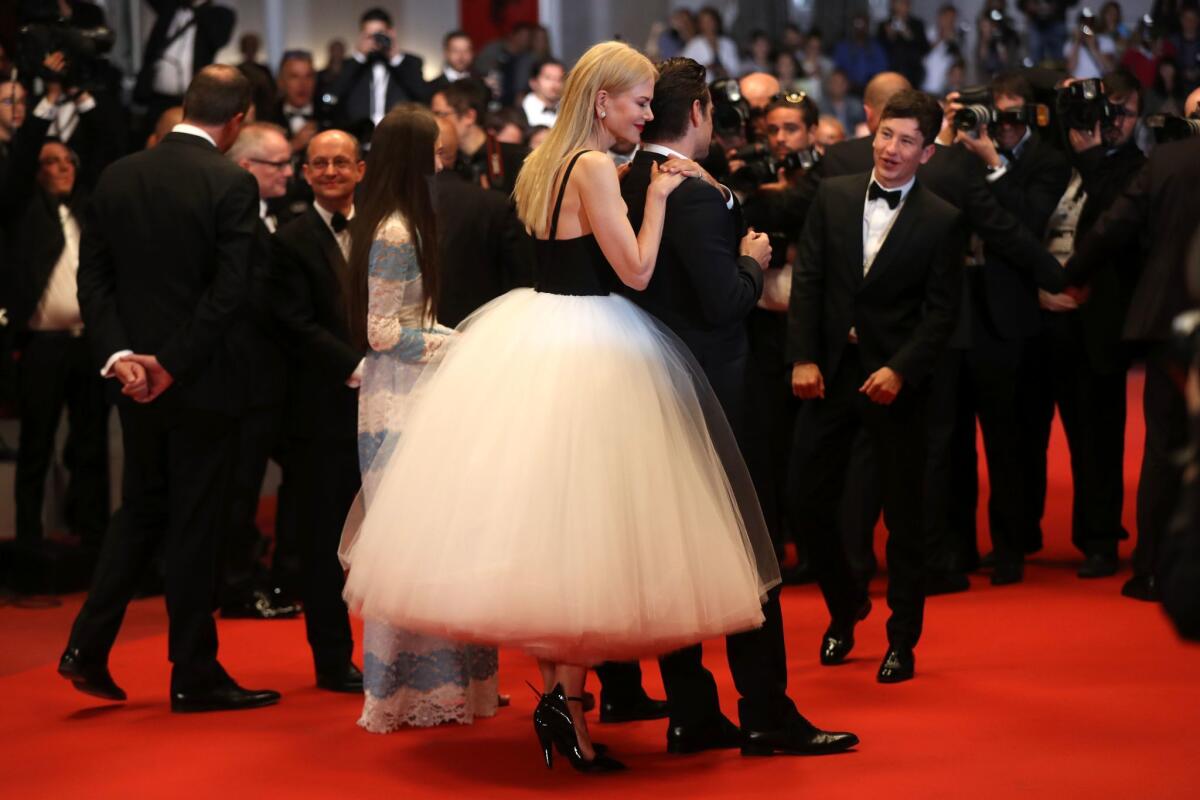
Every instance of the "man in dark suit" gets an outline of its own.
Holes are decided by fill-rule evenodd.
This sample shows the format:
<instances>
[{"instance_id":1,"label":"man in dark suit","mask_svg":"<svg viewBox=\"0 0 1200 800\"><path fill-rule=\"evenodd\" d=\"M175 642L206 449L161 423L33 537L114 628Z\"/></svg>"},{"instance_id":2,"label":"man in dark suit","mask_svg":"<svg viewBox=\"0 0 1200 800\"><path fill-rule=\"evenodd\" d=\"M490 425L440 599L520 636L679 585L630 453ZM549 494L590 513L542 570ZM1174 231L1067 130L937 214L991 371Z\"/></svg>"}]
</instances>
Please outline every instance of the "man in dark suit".
<instances>
[{"instance_id":1,"label":"man in dark suit","mask_svg":"<svg viewBox=\"0 0 1200 800\"><path fill-rule=\"evenodd\" d=\"M54 96L62 91L58 84L50 84L45 98L17 132L13 142L11 167L0 184L0 219L3 229L9 325L16 333L18 401L21 419L15 486L17 541L31 545L43 540L42 516L47 472L54 455L56 434L64 407L69 413L69 436L63 455L71 477L66 496L66 521L70 530L90 545L98 546L108 521L109 501L107 432L108 411L103 382L93 368L75 289L79 257L79 226L86 199L77 187L77 157L65 144L45 136L51 124Z\"/></svg>"},{"instance_id":2,"label":"man in dark suit","mask_svg":"<svg viewBox=\"0 0 1200 800\"><path fill-rule=\"evenodd\" d=\"M343 571L337 557L343 524L360 486L357 443L357 390L363 353L352 345L341 288L351 241L347 223L354 215L354 191L366 171L355 137L333 129L316 135L309 144L303 175L314 189L315 203L279 231L273 242L272 294L274 307L286 334L292 360L290 388L283 414L286 496L281 499L281 509L296 526L307 637L312 650L318 686L331 691L362 693L362 674L351 660L353 644L347 609L342 597Z\"/></svg>"},{"instance_id":3,"label":"man in dark suit","mask_svg":"<svg viewBox=\"0 0 1200 800\"><path fill-rule=\"evenodd\" d=\"M751 232L739 238L733 195L706 175L706 180L692 179L679 186L668 199L661 245L653 278L645 291L629 296L678 335L698 362L741 445L747 425L746 370L749 346L745 320L762 293L763 271L770 262L770 246L765 234ZM800 714L787 694L787 664L777 588L767 595L762 628L727 637L727 654L739 697L740 731L720 713L715 681L703 664L700 644L666 655L659 661L670 708L668 751L679 753L740 746L744 755L835 753L857 745L854 734L820 731ZM690 59L677 58L661 63L652 106L655 118L645 126L642 148L621 185L633 228L640 228L652 165L674 157L694 158L708 152L712 133L712 104L705 80L705 67Z\"/></svg>"},{"instance_id":4,"label":"man in dark suit","mask_svg":"<svg viewBox=\"0 0 1200 800\"><path fill-rule=\"evenodd\" d=\"M1144 600L1158 600L1161 550L1169 523L1179 504L1182 467L1178 456L1188 444L1187 409L1176 376L1180 370L1173 357L1170 344L1173 320L1192 305L1185 281L1188 246L1200 222L1200 138L1158 145L1143 168L1077 246L1074 258L1067 265L1067 277L1072 285L1083 286L1111 262L1112 254L1127 244L1139 240L1149 245L1137 276L1124 326L1124 339L1145 347L1145 383L1143 403L1146 437L1137 498L1138 541L1134 556L1134 575L1121 591L1128 596Z\"/></svg>"},{"instance_id":5,"label":"man in dark suit","mask_svg":"<svg viewBox=\"0 0 1200 800\"><path fill-rule=\"evenodd\" d=\"M402 102L429 102L428 88L423 76L423 63L421 57L400 50L398 37L390 15L381 8L372 8L361 16L357 48L352 57L347 59L332 92L337 98L337 118L342 125L369 132L392 107ZM371 124L364 127L366 120Z\"/></svg>"},{"instance_id":6,"label":"man in dark suit","mask_svg":"<svg viewBox=\"0 0 1200 800\"><path fill-rule=\"evenodd\" d=\"M533 285L533 252L532 240L517 217L512 202L498 192L489 191L469 181L461 173L451 169L442 169L434 179L434 200L440 243L440 280L437 319L444 325L455 327L479 307L514 288ZM441 117L438 121L440 130L439 151L444 164L453 164L457 156L457 135L453 121Z\"/></svg>"},{"instance_id":7,"label":"man in dark suit","mask_svg":"<svg viewBox=\"0 0 1200 800\"><path fill-rule=\"evenodd\" d=\"M919 183L916 169L933 156L942 113L936 99L908 89L892 97L882 111L874 142L875 165L872 172L824 180L809 211L793 277L787 351L794 365L792 380L795 395L808 400L797 429L797 439L810 439L804 458L794 465L795 522L807 542L832 621L821 646L822 664L841 663L852 648L854 624L870 610L864 587L854 578L838 537L833 499L842 495L851 446L859 429L867 430L881 478L888 558L889 647L876 678L888 684L914 677L914 649L921 634L925 593L922 511L929 378L953 333L962 292L960 213Z\"/></svg>"},{"instance_id":8,"label":"man in dark suit","mask_svg":"<svg viewBox=\"0 0 1200 800\"><path fill-rule=\"evenodd\" d=\"M82 691L114 700L126 697L108 672L107 659L144 568L162 538L165 550L172 710L179 712L251 708L278 702L277 692L243 690L219 665L212 603L216 554L223 530L243 392L228 359L228 333L248 298L258 192L253 178L221 155L236 138L250 102L250 83L233 67L213 65L199 72L184 97L184 122L155 147L112 164L99 183L83 227L78 285L80 305L103 376L116 376L122 385L119 408L124 446L123 505L105 540L89 595L75 622L58 671Z\"/></svg>"},{"instance_id":9,"label":"man in dark suit","mask_svg":"<svg viewBox=\"0 0 1200 800\"><path fill-rule=\"evenodd\" d=\"M216 53L229 42L236 22L236 11L207 0L148 0L157 15L143 52L142 66L135 85L134 100L147 106L147 125L152 126L164 110L181 103L186 89L195 74L214 62Z\"/></svg>"},{"instance_id":10,"label":"man in dark suit","mask_svg":"<svg viewBox=\"0 0 1200 800\"><path fill-rule=\"evenodd\" d=\"M1041 534L1028 511L1023 441L1029 434L1019 409L1022 364L1041 325L1036 284L1027 275L986 252L982 261L972 254L966 272L971 346L961 352L956 424L952 446L951 525L953 540L943 563L967 564L978 558L975 526L978 489L976 418L983 433L989 485L988 517L994 563L992 581L996 585L1021 580L1026 546L1040 545ZM987 169L986 179L1002 207L1019 219L1030 235L1041 236L1070 178L1070 167L1060 151L1041 139L1028 122L1028 110L1034 103L1033 88L1020 73L998 75L991 85L994 106L1000 117L996 123L956 137L961 146L977 157L976 170Z\"/></svg>"},{"instance_id":11,"label":"man in dark suit","mask_svg":"<svg viewBox=\"0 0 1200 800\"><path fill-rule=\"evenodd\" d=\"M430 108L439 119L451 119L457 134L459 155L456 163L445 165L461 173L474 183L510 195L529 149L521 145L500 142L485 130L483 125L491 95L487 86L477 79L462 79L433 95Z\"/></svg>"},{"instance_id":12,"label":"man in dark suit","mask_svg":"<svg viewBox=\"0 0 1200 800\"><path fill-rule=\"evenodd\" d=\"M429 83L428 90L430 96L445 90L449 85L459 80L481 77L474 68L474 45L469 35L461 30L455 30L446 34L443 40L443 50L444 64L442 73Z\"/></svg>"}]
</instances>

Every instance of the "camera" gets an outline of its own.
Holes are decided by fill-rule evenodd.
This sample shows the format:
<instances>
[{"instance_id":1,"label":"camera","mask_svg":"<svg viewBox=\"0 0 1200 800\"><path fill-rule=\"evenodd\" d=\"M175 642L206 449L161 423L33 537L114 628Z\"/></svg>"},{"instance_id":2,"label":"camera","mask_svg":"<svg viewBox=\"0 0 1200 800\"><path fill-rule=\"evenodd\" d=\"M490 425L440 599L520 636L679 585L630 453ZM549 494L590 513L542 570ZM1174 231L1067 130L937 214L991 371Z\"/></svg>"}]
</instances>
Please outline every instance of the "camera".
<instances>
[{"instance_id":1,"label":"camera","mask_svg":"<svg viewBox=\"0 0 1200 800\"><path fill-rule=\"evenodd\" d=\"M1102 128L1114 125L1117 119L1126 113L1124 107L1110 102L1107 98L1102 80L1097 79L1087 79L1074 82L1058 91L1056 99L1056 109L1059 120L1065 130L1092 131L1098 123Z\"/></svg>"},{"instance_id":2,"label":"camera","mask_svg":"<svg viewBox=\"0 0 1200 800\"><path fill-rule=\"evenodd\" d=\"M742 95L737 81L733 79L722 79L712 83L710 89L713 105L713 117L714 131L719 138L728 139L740 136L748 136L751 130L749 123L753 115L748 102Z\"/></svg>"},{"instance_id":3,"label":"camera","mask_svg":"<svg viewBox=\"0 0 1200 800\"><path fill-rule=\"evenodd\" d=\"M389 35L383 32L376 32L370 36L374 46L374 48L368 57L379 59L387 60L390 56L393 45L393 40Z\"/></svg>"},{"instance_id":4,"label":"camera","mask_svg":"<svg viewBox=\"0 0 1200 800\"><path fill-rule=\"evenodd\" d=\"M732 151L731 159L744 161L746 166L738 172L739 181L744 178L745 185L756 186L776 180L780 169L790 172L799 169L810 170L819 160L820 154L813 148L791 153L781 159L776 159L765 145L758 143L753 143Z\"/></svg>"},{"instance_id":5,"label":"camera","mask_svg":"<svg viewBox=\"0 0 1200 800\"><path fill-rule=\"evenodd\" d=\"M954 114L953 125L957 130L968 132L987 126L991 129L1002 123L1043 127L1048 124L1049 110L1044 105L1034 104L1000 111L994 107L992 93L989 87L971 87L960 91L959 102L965 106Z\"/></svg>"},{"instance_id":6,"label":"camera","mask_svg":"<svg viewBox=\"0 0 1200 800\"><path fill-rule=\"evenodd\" d=\"M1200 112L1194 112L1191 117L1183 117L1166 114L1158 114L1145 117L1145 125L1153 133L1156 143L1160 144L1200 136Z\"/></svg>"},{"instance_id":7,"label":"camera","mask_svg":"<svg viewBox=\"0 0 1200 800\"><path fill-rule=\"evenodd\" d=\"M49 81L61 82L66 87L88 90L99 77L99 62L114 46L114 34L108 27L77 28L60 19L32 21L19 29L17 42L16 63L19 72L25 75L37 76ZM62 73L55 73L43 65L48 54L60 51L68 64Z\"/></svg>"}]
</instances>

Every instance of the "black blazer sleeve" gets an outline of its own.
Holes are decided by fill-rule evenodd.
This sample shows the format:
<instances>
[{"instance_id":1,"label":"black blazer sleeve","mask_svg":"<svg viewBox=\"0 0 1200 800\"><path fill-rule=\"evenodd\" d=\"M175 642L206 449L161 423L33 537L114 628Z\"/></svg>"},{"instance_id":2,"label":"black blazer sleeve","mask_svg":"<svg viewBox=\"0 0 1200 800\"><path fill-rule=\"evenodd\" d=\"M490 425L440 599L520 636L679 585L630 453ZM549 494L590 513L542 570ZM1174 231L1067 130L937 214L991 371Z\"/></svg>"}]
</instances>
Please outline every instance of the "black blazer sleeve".
<instances>
[{"instance_id":1,"label":"black blazer sleeve","mask_svg":"<svg viewBox=\"0 0 1200 800\"><path fill-rule=\"evenodd\" d=\"M214 238L216 245L213 280L202 295L191 317L184 321L156 355L165 369L174 376L185 376L209 358L225 333L231 321L248 300L251 287L251 261L258 223L258 190L254 177L246 173L238 178L217 202Z\"/></svg>"},{"instance_id":2,"label":"black blazer sleeve","mask_svg":"<svg viewBox=\"0 0 1200 800\"><path fill-rule=\"evenodd\" d=\"M278 236L272 238L273 255L270 284L272 289L274 312L282 325L289 346L297 356L301 356L321 371L327 373L331 381L344 382L355 370L363 355L317 322L312 284L305 266L293 243L286 242Z\"/></svg>"},{"instance_id":3,"label":"black blazer sleeve","mask_svg":"<svg viewBox=\"0 0 1200 800\"><path fill-rule=\"evenodd\" d=\"M1065 274L1068 284L1079 286L1086 284L1095 272L1111 262L1111 254L1135 240L1143 228L1149 212L1151 181L1150 167L1146 164L1083 238L1077 244L1075 254L1066 266Z\"/></svg>"},{"instance_id":4,"label":"black blazer sleeve","mask_svg":"<svg viewBox=\"0 0 1200 800\"><path fill-rule=\"evenodd\" d=\"M786 356L789 363L819 363L823 345L821 334L824 302L825 260L825 223L827 190L822 185L810 207L798 245L796 262L793 267L793 275L789 302Z\"/></svg>"},{"instance_id":5,"label":"black blazer sleeve","mask_svg":"<svg viewBox=\"0 0 1200 800\"><path fill-rule=\"evenodd\" d=\"M927 277L922 318L909 339L889 361L887 365L909 382L921 380L931 372L954 331L962 298L963 281L961 267L965 238L959 214L955 214L951 225L939 243Z\"/></svg>"},{"instance_id":6,"label":"black blazer sleeve","mask_svg":"<svg viewBox=\"0 0 1200 800\"><path fill-rule=\"evenodd\" d=\"M712 326L728 325L743 319L756 304L763 290L763 274L756 261L748 257L739 257L730 251L727 237L730 213L719 191L697 179L691 179L669 196L662 240L687 272L698 301L699 309L704 320Z\"/></svg>"},{"instance_id":7,"label":"black blazer sleeve","mask_svg":"<svg viewBox=\"0 0 1200 800\"><path fill-rule=\"evenodd\" d=\"M1069 163L1052 151L1044 152L1047 148L1039 144L1039 151L1035 162L1029 165L1030 174L1027 181L1018 180L1018 175L1011 173L1002 176L992 184L992 189L1003 207L1018 217L1027 230L1037 236L1042 235L1050 218L1062 197L1070 178L1071 170Z\"/></svg>"},{"instance_id":8,"label":"black blazer sleeve","mask_svg":"<svg viewBox=\"0 0 1200 800\"><path fill-rule=\"evenodd\" d=\"M93 203L85 210L81 234L79 261L77 273L77 295L85 327L98 363L102 366L115 352L131 349L128 336L118 310L116 295L116 278L114 258L98 214L98 203Z\"/></svg>"}]
</instances>

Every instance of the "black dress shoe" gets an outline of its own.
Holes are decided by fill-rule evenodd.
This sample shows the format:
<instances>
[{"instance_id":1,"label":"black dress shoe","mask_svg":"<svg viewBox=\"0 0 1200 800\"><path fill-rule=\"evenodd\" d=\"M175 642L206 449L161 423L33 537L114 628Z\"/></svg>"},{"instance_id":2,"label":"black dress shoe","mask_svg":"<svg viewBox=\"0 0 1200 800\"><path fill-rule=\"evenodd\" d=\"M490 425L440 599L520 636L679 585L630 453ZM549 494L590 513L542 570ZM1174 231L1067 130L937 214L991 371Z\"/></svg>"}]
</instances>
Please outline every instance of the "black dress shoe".
<instances>
[{"instance_id":1,"label":"black dress shoe","mask_svg":"<svg viewBox=\"0 0 1200 800\"><path fill-rule=\"evenodd\" d=\"M1084 562L1077 571L1077 577L1084 579L1089 579L1109 577L1117 572L1119 565L1119 559L1115 554L1093 553L1086 557Z\"/></svg>"},{"instance_id":2,"label":"black dress shoe","mask_svg":"<svg viewBox=\"0 0 1200 800\"><path fill-rule=\"evenodd\" d=\"M86 694L114 701L123 701L127 699L126 692L115 683L105 663L89 662L83 657L78 648L68 648L61 657L58 667L58 674L71 681L77 690Z\"/></svg>"},{"instance_id":3,"label":"black dress shoe","mask_svg":"<svg viewBox=\"0 0 1200 800\"><path fill-rule=\"evenodd\" d=\"M265 620L294 618L302 612L302 606L298 603L284 601L279 590L254 590L249 597L241 601L222 604L221 617L227 619L256 619Z\"/></svg>"},{"instance_id":4,"label":"black dress shoe","mask_svg":"<svg viewBox=\"0 0 1200 800\"><path fill-rule=\"evenodd\" d=\"M353 663L348 661L341 669L328 671L318 671L316 682L319 688L335 692L359 694L363 692L363 674Z\"/></svg>"},{"instance_id":5,"label":"black dress shoe","mask_svg":"<svg viewBox=\"0 0 1200 800\"><path fill-rule=\"evenodd\" d=\"M230 679L211 688L193 692L173 691L171 695L171 712L182 713L241 710L263 707L278 703L281 698L280 693L272 690L246 690Z\"/></svg>"},{"instance_id":6,"label":"black dress shoe","mask_svg":"<svg viewBox=\"0 0 1200 800\"><path fill-rule=\"evenodd\" d=\"M868 598L850 623L832 622L823 637L820 652L820 664L827 666L842 664L854 646L854 628L858 621L864 620L869 614L871 609L871 603Z\"/></svg>"},{"instance_id":7,"label":"black dress shoe","mask_svg":"<svg viewBox=\"0 0 1200 800\"><path fill-rule=\"evenodd\" d=\"M997 586L1008 585L1018 583L1023 580L1023 564L1018 561L997 561L994 566L990 581L993 586Z\"/></svg>"},{"instance_id":8,"label":"black dress shoe","mask_svg":"<svg viewBox=\"0 0 1200 800\"><path fill-rule=\"evenodd\" d=\"M938 571L927 576L925 595L930 596L941 595L964 592L970 589L970 583L965 573L961 572L942 572Z\"/></svg>"},{"instance_id":9,"label":"black dress shoe","mask_svg":"<svg viewBox=\"0 0 1200 800\"><path fill-rule=\"evenodd\" d=\"M599 721L603 723L621 723L634 721L653 720L666 718L669 714L669 708L667 702L662 700L654 700L642 692L640 697L618 701L611 700L601 691Z\"/></svg>"},{"instance_id":10,"label":"black dress shoe","mask_svg":"<svg viewBox=\"0 0 1200 800\"><path fill-rule=\"evenodd\" d=\"M677 725L669 727L667 733L667 752L673 754L688 754L714 749L729 749L743 746L743 738L741 730L723 715L718 714L716 718L706 723L695 725Z\"/></svg>"},{"instance_id":11,"label":"black dress shoe","mask_svg":"<svg viewBox=\"0 0 1200 800\"><path fill-rule=\"evenodd\" d=\"M980 569L992 569L996 564L996 557L994 552L990 552L980 557L978 565Z\"/></svg>"},{"instance_id":12,"label":"black dress shoe","mask_svg":"<svg viewBox=\"0 0 1200 800\"><path fill-rule=\"evenodd\" d=\"M1148 602L1157 602L1161 599L1155 578L1149 575L1135 575L1123 585L1121 592L1123 596Z\"/></svg>"},{"instance_id":13,"label":"black dress shoe","mask_svg":"<svg viewBox=\"0 0 1200 800\"><path fill-rule=\"evenodd\" d=\"M897 683L913 679L915 672L915 658L912 650L904 648L890 648L883 659L877 675L878 683Z\"/></svg>"},{"instance_id":14,"label":"black dress shoe","mask_svg":"<svg viewBox=\"0 0 1200 800\"><path fill-rule=\"evenodd\" d=\"M832 732L819 729L802 717L798 716L782 729L772 730L743 730L744 741L741 750L743 756L768 756L777 754L794 755L824 755L842 752L859 745L859 739L855 734L846 732Z\"/></svg>"}]
</instances>

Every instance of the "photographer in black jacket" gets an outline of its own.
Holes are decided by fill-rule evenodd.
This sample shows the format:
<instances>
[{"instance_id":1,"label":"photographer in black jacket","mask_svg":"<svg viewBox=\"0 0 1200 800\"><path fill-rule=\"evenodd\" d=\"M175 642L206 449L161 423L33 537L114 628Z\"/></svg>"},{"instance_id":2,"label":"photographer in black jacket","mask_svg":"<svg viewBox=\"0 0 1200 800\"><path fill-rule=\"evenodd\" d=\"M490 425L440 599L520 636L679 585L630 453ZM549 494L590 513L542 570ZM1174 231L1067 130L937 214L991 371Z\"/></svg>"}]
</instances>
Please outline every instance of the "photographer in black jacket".
<instances>
[{"instance_id":1,"label":"photographer in black jacket","mask_svg":"<svg viewBox=\"0 0 1200 800\"><path fill-rule=\"evenodd\" d=\"M1121 524L1124 489L1123 471L1128 351L1120 337L1141 256L1137 241L1126 241L1109 251L1090 279L1085 303L1068 294L1040 293L1043 333L1029 344L1021 389L1022 441L1030 529L1039 530L1045 503L1047 446L1056 405L1067 437L1073 477L1072 541L1086 558L1078 573L1081 578L1105 577L1117 572L1117 541L1129 537ZM1046 235L1050 250L1063 264L1075 254L1076 246L1129 184L1146 160L1133 139L1142 106L1142 88L1132 75L1119 70L1103 77L1106 120L1091 130L1067 130L1073 165L1071 180L1051 216Z\"/></svg>"}]
</instances>

